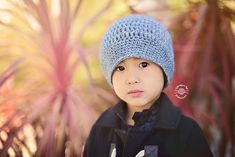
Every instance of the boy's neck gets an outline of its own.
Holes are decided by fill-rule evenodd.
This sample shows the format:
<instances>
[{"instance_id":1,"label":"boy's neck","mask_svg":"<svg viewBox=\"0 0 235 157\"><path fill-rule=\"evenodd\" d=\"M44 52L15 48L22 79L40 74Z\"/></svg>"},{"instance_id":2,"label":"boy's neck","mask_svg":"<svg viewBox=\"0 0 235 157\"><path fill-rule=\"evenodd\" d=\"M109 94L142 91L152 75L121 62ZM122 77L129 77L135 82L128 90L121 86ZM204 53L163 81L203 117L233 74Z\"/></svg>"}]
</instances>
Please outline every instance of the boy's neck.
<instances>
[{"instance_id":1,"label":"boy's neck","mask_svg":"<svg viewBox=\"0 0 235 157\"><path fill-rule=\"evenodd\" d=\"M126 117L126 122L128 125L132 125L133 126L135 122L134 121L132 118L135 112L136 111L131 111L128 109L127 108Z\"/></svg>"}]
</instances>

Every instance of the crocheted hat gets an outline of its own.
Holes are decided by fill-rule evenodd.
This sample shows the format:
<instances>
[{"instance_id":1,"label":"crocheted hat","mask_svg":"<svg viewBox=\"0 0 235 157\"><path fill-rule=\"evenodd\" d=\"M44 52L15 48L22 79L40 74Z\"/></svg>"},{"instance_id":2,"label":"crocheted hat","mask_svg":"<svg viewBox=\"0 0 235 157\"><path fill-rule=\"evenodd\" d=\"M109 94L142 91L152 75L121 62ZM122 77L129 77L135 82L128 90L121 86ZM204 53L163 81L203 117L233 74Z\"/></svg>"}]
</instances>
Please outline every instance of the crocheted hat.
<instances>
[{"instance_id":1,"label":"crocheted hat","mask_svg":"<svg viewBox=\"0 0 235 157\"><path fill-rule=\"evenodd\" d=\"M174 71L174 56L171 37L169 33L165 27L158 21L150 17L143 15L136 14L132 14L124 17L118 20L111 25L105 34L101 43L100 53L100 57L101 67L103 71L105 78L112 87L112 75L115 68L120 62L128 58L133 57L149 60L159 65L163 70L165 74L166 78L165 82L165 86L169 84L172 79Z\"/></svg>"}]
</instances>

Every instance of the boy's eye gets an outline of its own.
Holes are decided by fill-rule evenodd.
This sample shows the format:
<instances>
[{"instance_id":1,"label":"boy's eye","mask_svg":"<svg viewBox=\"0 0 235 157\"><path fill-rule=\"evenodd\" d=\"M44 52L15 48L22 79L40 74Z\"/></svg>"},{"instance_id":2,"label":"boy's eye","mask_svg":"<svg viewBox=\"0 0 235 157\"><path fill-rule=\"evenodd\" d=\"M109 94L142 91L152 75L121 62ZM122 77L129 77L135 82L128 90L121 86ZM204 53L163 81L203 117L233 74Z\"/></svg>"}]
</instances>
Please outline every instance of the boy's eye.
<instances>
[{"instance_id":1,"label":"boy's eye","mask_svg":"<svg viewBox=\"0 0 235 157\"><path fill-rule=\"evenodd\" d=\"M116 69L116 71L121 71L125 70L125 67L123 66L117 66Z\"/></svg>"},{"instance_id":2,"label":"boy's eye","mask_svg":"<svg viewBox=\"0 0 235 157\"><path fill-rule=\"evenodd\" d=\"M144 68L148 66L150 64L147 62L141 62L139 65L140 68Z\"/></svg>"}]
</instances>

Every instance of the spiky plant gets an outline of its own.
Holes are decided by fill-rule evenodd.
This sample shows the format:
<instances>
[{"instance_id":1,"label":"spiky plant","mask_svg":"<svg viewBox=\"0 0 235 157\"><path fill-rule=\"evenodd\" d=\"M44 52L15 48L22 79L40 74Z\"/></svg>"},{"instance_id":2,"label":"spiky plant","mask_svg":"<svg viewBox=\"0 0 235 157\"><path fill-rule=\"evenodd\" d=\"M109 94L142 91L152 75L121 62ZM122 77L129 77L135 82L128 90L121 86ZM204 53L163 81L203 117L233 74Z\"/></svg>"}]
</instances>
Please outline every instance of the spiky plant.
<instances>
[{"instance_id":1,"label":"spiky plant","mask_svg":"<svg viewBox=\"0 0 235 157\"><path fill-rule=\"evenodd\" d=\"M5 2L11 7L0 10L11 15L12 21L8 23L0 21L1 26L7 30L15 33L14 37L8 36L6 40L11 41L18 46L17 50L24 53L31 52L31 55L26 57L29 61L25 64L41 69L35 75L33 79L37 80L37 77L43 77L45 81L38 84L27 84L27 79L25 85L20 88L26 92L23 103L20 106L16 107L14 112L8 116L0 115L0 156L3 157L14 155L19 156L29 155L27 156L50 157L62 157L66 156L71 157L80 156L82 152L82 146L89 130L94 120L95 114L90 105L84 102L72 85L72 79L78 63L83 63L88 74L89 81L92 87L92 80L87 61L81 43L81 39L86 29L103 13L111 6L113 0L107 1L106 5L82 26L75 31L79 33L73 36L74 30L73 26L78 22L78 14L82 1L72 1L62 0L58 1L42 0L30 0L16 1L10 0ZM38 91L36 95L31 86L36 86L34 89ZM0 81L3 82L5 77L0 77ZM29 59L31 56L34 60L32 61ZM94 92L91 93L95 99Z\"/></svg>"},{"instance_id":2,"label":"spiky plant","mask_svg":"<svg viewBox=\"0 0 235 157\"><path fill-rule=\"evenodd\" d=\"M210 144L214 154L221 157L229 155L235 155L234 146L235 146L234 132L235 100L235 90L234 86L235 74L235 41L234 32L232 28L232 23L234 23L235 12L234 8L231 8L228 2L216 0L209 0L205 2L191 2L188 11L180 15L179 17L172 26L174 35L175 36L174 41L176 61L176 69L175 78L171 87L168 92L170 93L172 98L176 103L187 114L196 119L204 130L206 136ZM185 99L176 98L174 91L178 84L183 84L188 87L189 93Z\"/></svg>"}]
</instances>

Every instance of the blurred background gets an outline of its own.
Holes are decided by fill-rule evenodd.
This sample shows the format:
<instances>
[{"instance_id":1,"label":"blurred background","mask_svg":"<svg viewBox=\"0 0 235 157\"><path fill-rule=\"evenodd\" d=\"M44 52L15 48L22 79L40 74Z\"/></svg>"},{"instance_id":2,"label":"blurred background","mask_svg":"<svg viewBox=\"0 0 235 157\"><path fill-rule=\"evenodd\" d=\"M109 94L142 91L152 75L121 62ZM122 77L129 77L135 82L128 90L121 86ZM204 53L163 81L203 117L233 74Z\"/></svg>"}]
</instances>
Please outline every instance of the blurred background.
<instances>
[{"instance_id":1,"label":"blurred background","mask_svg":"<svg viewBox=\"0 0 235 157\"><path fill-rule=\"evenodd\" d=\"M182 110L184 114L196 120L202 128L215 157L230 157L235 156L235 40L234 36L235 26L235 0L102 0L98 1L92 0L0 0L0 157L77 157L81 156L84 143L88 135L90 128L102 111L114 104L118 100L114 93L104 79L100 70L98 57L100 40L107 27L115 20L125 15L136 13L149 15L161 21L169 30L174 41L176 68L174 79L171 84L165 91L176 105Z\"/></svg>"}]
</instances>

